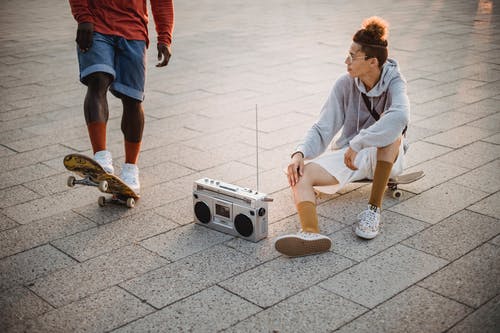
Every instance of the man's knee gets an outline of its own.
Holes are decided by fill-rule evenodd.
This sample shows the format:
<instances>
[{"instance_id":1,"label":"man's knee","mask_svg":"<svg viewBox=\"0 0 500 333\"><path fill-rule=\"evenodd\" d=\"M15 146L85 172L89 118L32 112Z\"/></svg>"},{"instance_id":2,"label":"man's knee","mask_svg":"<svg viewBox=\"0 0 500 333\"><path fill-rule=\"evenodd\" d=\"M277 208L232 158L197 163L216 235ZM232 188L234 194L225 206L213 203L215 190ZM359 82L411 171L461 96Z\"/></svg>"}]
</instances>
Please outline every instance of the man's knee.
<instances>
[{"instance_id":1,"label":"man's knee","mask_svg":"<svg viewBox=\"0 0 500 333\"><path fill-rule=\"evenodd\" d=\"M90 91L98 93L103 94L107 93L107 91L113 79L111 75L107 73L101 72L97 72L89 75L85 80Z\"/></svg>"},{"instance_id":2,"label":"man's knee","mask_svg":"<svg viewBox=\"0 0 500 333\"><path fill-rule=\"evenodd\" d=\"M133 98L123 95L121 96L124 112L127 113L142 113L143 109L142 108L142 102Z\"/></svg>"}]
</instances>

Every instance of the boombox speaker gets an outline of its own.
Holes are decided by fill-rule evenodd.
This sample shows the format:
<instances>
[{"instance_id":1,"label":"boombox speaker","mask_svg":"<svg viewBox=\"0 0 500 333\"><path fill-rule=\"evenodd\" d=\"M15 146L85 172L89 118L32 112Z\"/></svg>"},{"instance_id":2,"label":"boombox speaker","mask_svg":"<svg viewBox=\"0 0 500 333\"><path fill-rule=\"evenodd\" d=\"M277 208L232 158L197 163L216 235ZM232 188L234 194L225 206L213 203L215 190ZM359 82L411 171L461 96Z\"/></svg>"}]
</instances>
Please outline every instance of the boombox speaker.
<instances>
[{"instance_id":1,"label":"boombox speaker","mask_svg":"<svg viewBox=\"0 0 500 333\"><path fill-rule=\"evenodd\" d=\"M267 237L268 229L268 202L273 200L265 194L246 188L242 188L234 185L207 178L202 178L195 182L193 188L193 205L195 222L210 228L255 242Z\"/></svg>"}]
</instances>

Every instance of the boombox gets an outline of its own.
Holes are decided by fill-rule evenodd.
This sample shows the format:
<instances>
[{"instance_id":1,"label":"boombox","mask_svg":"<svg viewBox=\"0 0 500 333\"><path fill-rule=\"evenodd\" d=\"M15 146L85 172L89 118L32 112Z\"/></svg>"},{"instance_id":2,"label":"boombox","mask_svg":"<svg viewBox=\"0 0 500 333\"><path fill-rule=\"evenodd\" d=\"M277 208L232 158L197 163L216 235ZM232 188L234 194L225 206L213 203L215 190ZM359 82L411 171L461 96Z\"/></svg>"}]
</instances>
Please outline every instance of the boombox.
<instances>
[{"instance_id":1,"label":"boombox","mask_svg":"<svg viewBox=\"0 0 500 333\"><path fill-rule=\"evenodd\" d=\"M267 237L268 229L268 202L274 200L263 193L246 188L242 188L238 186L207 178L203 178L194 182L193 189L193 201L195 222L213 229L249 240L255 242Z\"/></svg>"}]
</instances>

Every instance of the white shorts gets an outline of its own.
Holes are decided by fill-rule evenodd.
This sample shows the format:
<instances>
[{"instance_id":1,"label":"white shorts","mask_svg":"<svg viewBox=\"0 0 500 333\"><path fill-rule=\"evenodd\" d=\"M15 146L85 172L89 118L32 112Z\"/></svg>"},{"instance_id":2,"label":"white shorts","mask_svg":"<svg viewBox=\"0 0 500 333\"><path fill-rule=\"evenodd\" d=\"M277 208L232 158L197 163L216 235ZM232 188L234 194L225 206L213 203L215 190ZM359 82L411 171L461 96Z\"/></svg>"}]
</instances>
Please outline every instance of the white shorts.
<instances>
[{"instance_id":1,"label":"white shorts","mask_svg":"<svg viewBox=\"0 0 500 333\"><path fill-rule=\"evenodd\" d=\"M328 152L308 162L318 164L334 177L336 178L339 184L335 186L335 192L341 189L346 185L357 180L366 179L373 179L375 169L377 161L377 147L372 147L366 148L360 151L357 155L354 163L358 170L352 170L347 167L344 162L344 155L348 147L342 149ZM391 171L390 178L402 174L404 168L404 154L403 143L402 143L399 150L399 154L395 163Z\"/></svg>"}]
</instances>

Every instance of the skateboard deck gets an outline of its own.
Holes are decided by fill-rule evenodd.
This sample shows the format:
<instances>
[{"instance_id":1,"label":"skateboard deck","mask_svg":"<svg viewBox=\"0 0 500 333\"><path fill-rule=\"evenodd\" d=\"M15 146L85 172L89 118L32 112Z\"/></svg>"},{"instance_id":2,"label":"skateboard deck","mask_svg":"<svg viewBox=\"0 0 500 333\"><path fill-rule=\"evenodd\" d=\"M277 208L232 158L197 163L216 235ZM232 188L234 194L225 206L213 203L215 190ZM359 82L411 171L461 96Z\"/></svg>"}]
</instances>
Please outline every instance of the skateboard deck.
<instances>
[{"instance_id":1,"label":"skateboard deck","mask_svg":"<svg viewBox=\"0 0 500 333\"><path fill-rule=\"evenodd\" d=\"M418 171L400 175L389 179L387 186L392 193L393 198L402 198L403 192L398 189L398 185L404 184L408 184L418 180L425 176L425 173L422 171ZM331 195L335 194L338 190L338 185L331 185L329 186L314 186L315 191L317 196L326 195ZM370 179L362 179L352 182L355 183L370 183L373 181Z\"/></svg>"},{"instance_id":2,"label":"skateboard deck","mask_svg":"<svg viewBox=\"0 0 500 333\"><path fill-rule=\"evenodd\" d=\"M98 187L101 192L112 194L112 197L107 199L103 196L99 197L98 203L102 208L107 202L114 203L119 203L126 204L128 208L133 208L135 205L135 201L141 197L135 192L118 177L112 174L107 173L99 164L90 157L76 153L65 156L63 161L65 168L83 178L81 179L77 179L73 176L68 177L67 185L71 187L77 185L75 184Z\"/></svg>"}]
</instances>

